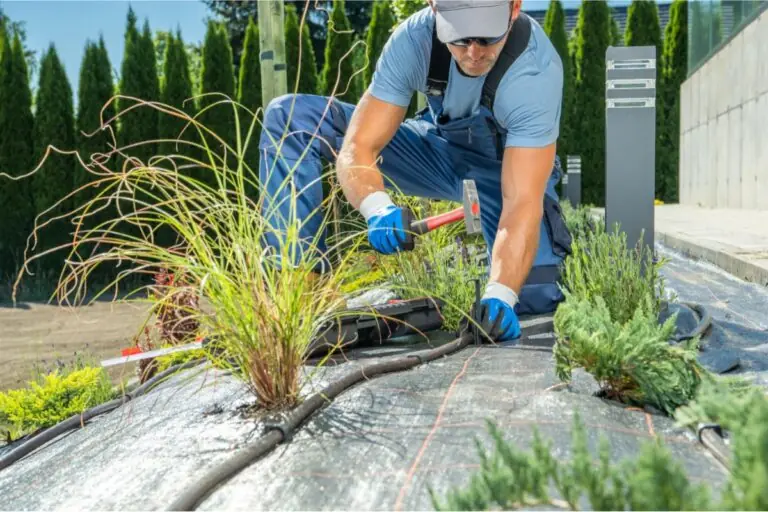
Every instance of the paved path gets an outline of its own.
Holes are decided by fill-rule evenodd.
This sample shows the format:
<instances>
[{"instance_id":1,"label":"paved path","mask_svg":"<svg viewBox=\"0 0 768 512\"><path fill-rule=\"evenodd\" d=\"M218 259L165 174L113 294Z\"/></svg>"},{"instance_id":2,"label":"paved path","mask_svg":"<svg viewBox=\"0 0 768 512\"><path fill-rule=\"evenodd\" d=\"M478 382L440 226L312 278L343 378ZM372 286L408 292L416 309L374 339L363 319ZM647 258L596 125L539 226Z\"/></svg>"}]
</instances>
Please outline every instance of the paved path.
<instances>
[{"instance_id":1,"label":"paved path","mask_svg":"<svg viewBox=\"0 0 768 512\"><path fill-rule=\"evenodd\" d=\"M762 210L715 209L678 205L657 205L655 209L655 239L666 246L679 251L690 257L707 261L740 278L768 287L768 209ZM597 215L602 215L603 208L595 209Z\"/></svg>"}]
</instances>

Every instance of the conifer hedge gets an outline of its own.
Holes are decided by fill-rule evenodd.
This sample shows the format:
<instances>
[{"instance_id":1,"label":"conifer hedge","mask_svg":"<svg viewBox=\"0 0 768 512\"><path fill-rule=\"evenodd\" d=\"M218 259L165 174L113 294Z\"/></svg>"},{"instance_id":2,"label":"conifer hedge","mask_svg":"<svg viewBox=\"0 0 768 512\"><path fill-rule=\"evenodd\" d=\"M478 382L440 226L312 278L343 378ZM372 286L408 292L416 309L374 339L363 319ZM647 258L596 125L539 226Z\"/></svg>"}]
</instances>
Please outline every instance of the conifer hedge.
<instances>
[{"instance_id":1,"label":"conifer hedge","mask_svg":"<svg viewBox=\"0 0 768 512\"><path fill-rule=\"evenodd\" d=\"M391 6L391 2L387 0L377 0L374 5L371 20L366 38L368 66L364 74L364 87L367 88L371 83L375 69L376 63L384 46L391 35L391 31L397 22Z\"/></svg>"},{"instance_id":2,"label":"conifer hedge","mask_svg":"<svg viewBox=\"0 0 768 512\"><path fill-rule=\"evenodd\" d=\"M360 88L361 74L353 75L355 71L354 64L354 56L351 50L354 40L354 35L351 31L350 21L345 11L345 0L338 0L333 2L333 7L330 13L329 27L326 41L324 61L321 78L321 89L322 93L329 96L333 95L343 101L354 103L360 99Z\"/></svg>"},{"instance_id":3,"label":"conifer hedge","mask_svg":"<svg viewBox=\"0 0 768 512\"><path fill-rule=\"evenodd\" d=\"M289 93L295 92L299 93L318 94L318 80L317 65L308 23L305 22L299 35L300 20L294 5L286 4L285 9L285 46L287 70L287 89ZM297 85L297 73L300 79Z\"/></svg>"},{"instance_id":4,"label":"conifer hedge","mask_svg":"<svg viewBox=\"0 0 768 512\"><path fill-rule=\"evenodd\" d=\"M11 34L3 27L0 32L2 52L0 56L0 134L0 172L13 176L18 176L29 172L35 165L33 140L34 130L34 120L32 112L32 98L28 78L28 71L23 48L18 31ZM0 180L0 203L3 213L0 225L0 278L14 277L22 262L27 237L31 231L34 218L33 198L29 179L13 180L3 177Z\"/></svg>"},{"instance_id":5,"label":"conifer hedge","mask_svg":"<svg viewBox=\"0 0 768 512\"><path fill-rule=\"evenodd\" d=\"M582 201L599 206L604 206L605 196L605 60L606 51L611 42L611 20L609 6L605 0L595 0L582 3L580 8L577 29L577 39L575 43L575 55L576 67L575 71L576 89L574 105L573 128L577 132L574 138L574 151L581 155L582 169Z\"/></svg>"}]
</instances>

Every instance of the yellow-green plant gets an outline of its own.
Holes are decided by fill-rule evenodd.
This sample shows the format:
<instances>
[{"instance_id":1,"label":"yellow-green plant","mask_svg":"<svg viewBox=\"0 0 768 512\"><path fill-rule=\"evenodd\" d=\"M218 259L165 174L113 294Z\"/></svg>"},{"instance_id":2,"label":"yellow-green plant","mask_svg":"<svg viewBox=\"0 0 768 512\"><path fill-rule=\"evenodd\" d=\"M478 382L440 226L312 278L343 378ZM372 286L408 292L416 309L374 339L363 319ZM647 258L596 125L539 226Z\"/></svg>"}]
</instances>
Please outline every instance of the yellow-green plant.
<instances>
[{"instance_id":1,"label":"yellow-green plant","mask_svg":"<svg viewBox=\"0 0 768 512\"><path fill-rule=\"evenodd\" d=\"M38 375L36 379L29 382L29 387L0 393L0 425L5 425L12 440L40 429L52 426L72 416L112 399L114 395L110 379L103 368L73 366L62 370L57 369L50 373Z\"/></svg>"},{"instance_id":2,"label":"yellow-green plant","mask_svg":"<svg viewBox=\"0 0 768 512\"><path fill-rule=\"evenodd\" d=\"M225 97L202 110L197 116L212 108L233 108L236 139L233 146L182 110L170 106L119 97L126 102L136 101L132 108L152 108L185 121L185 132L174 142L181 147L178 154L159 155L143 163L125 153L131 148L114 149L105 155L93 155L88 163L78 154L80 164L95 177L81 188L92 188L92 199L71 211L75 232L69 250L57 291L60 301L73 295L76 302L82 300L88 275L101 263L118 263L121 268L111 286L136 273L152 276L160 270L184 277L187 288L200 299L200 310L177 305L205 332L216 338L221 352L221 365L232 364L233 373L243 379L263 408L274 409L296 405L302 385L301 368L311 341L329 321L344 313L344 299L339 290L356 251L350 240L341 240L347 250L331 272L319 276L314 270L324 256L317 250L317 241L300 240L301 219L296 217L296 199L301 192L293 186L292 174L301 162L291 162L291 172L279 186L288 191L289 211L283 232L273 227L267 216L274 213L258 178L258 162L246 161L247 150L261 112L253 112ZM84 229L83 220L113 204L117 206L114 217ZM157 299L139 287L121 300L144 300L156 305ZM326 200L314 214L323 221L319 234L323 232L332 208ZM276 252L265 250L264 240L272 233L284 241ZM160 243L155 236L160 229L172 232L173 245ZM115 170L108 165L116 158L124 162L123 168ZM249 123L241 129L240 114L244 109ZM104 124L100 129L109 131L116 118ZM108 291L107 286L90 299L96 300ZM99 247L99 251L82 250L89 246ZM296 256L300 243L306 250ZM35 231L46 225L36 223Z\"/></svg>"}]
</instances>

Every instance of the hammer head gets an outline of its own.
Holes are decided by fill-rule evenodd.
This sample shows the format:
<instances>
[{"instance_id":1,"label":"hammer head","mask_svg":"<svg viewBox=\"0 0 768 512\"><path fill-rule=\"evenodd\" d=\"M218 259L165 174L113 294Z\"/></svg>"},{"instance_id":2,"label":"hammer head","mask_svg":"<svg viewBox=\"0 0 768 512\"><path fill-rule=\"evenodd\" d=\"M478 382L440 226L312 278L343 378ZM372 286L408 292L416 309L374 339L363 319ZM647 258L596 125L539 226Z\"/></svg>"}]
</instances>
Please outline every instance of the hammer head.
<instances>
[{"instance_id":1,"label":"hammer head","mask_svg":"<svg viewBox=\"0 0 768 512\"><path fill-rule=\"evenodd\" d=\"M463 198L464 220L468 234L476 234L481 233L481 222L479 198L474 180L463 180Z\"/></svg>"}]
</instances>

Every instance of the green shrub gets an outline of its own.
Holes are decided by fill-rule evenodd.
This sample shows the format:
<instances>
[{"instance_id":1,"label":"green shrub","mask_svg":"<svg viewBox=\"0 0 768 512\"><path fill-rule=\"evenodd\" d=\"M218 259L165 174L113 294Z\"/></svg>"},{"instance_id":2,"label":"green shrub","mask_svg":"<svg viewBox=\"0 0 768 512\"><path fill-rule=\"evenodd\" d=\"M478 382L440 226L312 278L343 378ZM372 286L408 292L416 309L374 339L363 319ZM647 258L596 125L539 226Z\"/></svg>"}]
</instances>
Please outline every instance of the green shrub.
<instances>
[{"instance_id":1,"label":"green shrub","mask_svg":"<svg viewBox=\"0 0 768 512\"><path fill-rule=\"evenodd\" d=\"M61 371L57 370L45 375L40 375L35 381L30 381L28 389L10 390L4 393L0 392L0 425L6 425L12 440L42 428L47 428L95 406L112 399L114 395L109 377L101 367L75 367L69 370Z\"/></svg>"},{"instance_id":2,"label":"green shrub","mask_svg":"<svg viewBox=\"0 0 768 512\"><path fill-rule=\"evenodd\" d=\"M676 314L661 325L648 295L627 322L617 322L612 316L606 301L599 295L592 298L577 298L566 291L566 300L558 308L554 317L556 340L554 354L558 379L569 381L574 368L582 367L599 382L608 398L638 405L650 404L669 414L695 397L704 370L697 361L699 338L694 338L678 345L668 343L675 330Z\"/></svg>"},{"instance_id":3,"label":"green shrub","mask_svg":"<svg viewBox=\"0 0 768 512\"><path fill-rule=\"evenodd\" d=\"M599 223L603 228L604 224L603 219L597 219L592 216L591 209L591 205L581 205L574 207L569 200L565 199L560 202L561 209L568 229L572 236L579 239L586 237L587 232L593 232L597 229Z\"/></svg>"},{"instance_id":4,"label":"green shrub","mask_svg":"<svg viewBox=\"0 0 768 512\"><path fill-rule=\"evenodd\" d=\"M506 442L497 426L489 421L487 425L496 449L490 455L477 443L481 466L480 471L472 477L466 490L453 490L449 492L444 503L440 502L434 492L430 489L433 505L438 510L464 510L511 509L544 505L576 510L581 508L582 498L587 498L593 510L702 510L708 507L710 500L708 488L703 484L694 485L689 482L680 464L674 460L668 449L659 441L646 443L636 459L613 464L607 441L601 436L598 463L593 463L587 444L585 428L577 414L574 420L572 456L567 461L551 454L551 443L543 441L535 428L532 450L527 453ZM552 487L561 498L551 495Z\"/></svg>"},{"instance_id":5,"label":"green shrub","mask_svg":"<svg viewBox=\"0 0 768 512\"><path fill-rule=\"evenodd\" d=\"M563 276L563 286L577 299L592 299L598 296L602 297L610 312L610 318L614 321L623 324L633 317L638 306L644 303L646 298L650 297L653 305L652 312L657 315L661 311L664 294L664 284L658 272L667 260L654 261L650 247L628 249L626 235L616 227L613 233L607 233L602 224L596 224L595 232L583 231L581 238L574 237L571 255L564 261Z\"/></svg>"}]
</instances>

